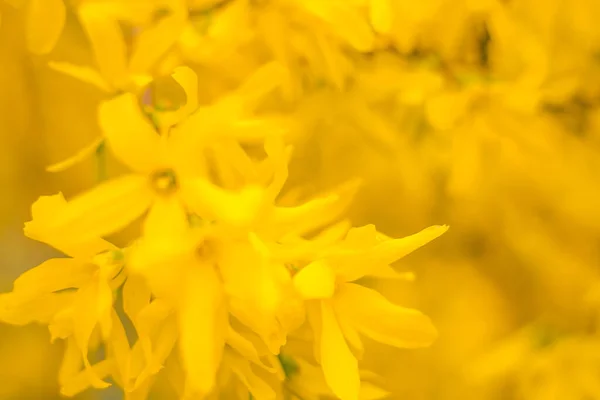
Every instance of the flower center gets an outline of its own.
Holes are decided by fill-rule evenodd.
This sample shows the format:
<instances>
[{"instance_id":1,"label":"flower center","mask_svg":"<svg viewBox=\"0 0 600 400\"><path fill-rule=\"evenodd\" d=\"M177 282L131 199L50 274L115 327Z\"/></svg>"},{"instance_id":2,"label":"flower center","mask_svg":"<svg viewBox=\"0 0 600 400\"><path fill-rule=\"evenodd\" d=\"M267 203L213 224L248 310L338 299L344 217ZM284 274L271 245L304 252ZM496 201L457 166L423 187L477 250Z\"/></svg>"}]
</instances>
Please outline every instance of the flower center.
<instances>
[{"instance_id":1,"label":"flower center","mask_svg":"<svg viewBox=\"0 0 600 400\"><path fill-rule=\"evenodd\" d=\"M177 177L175 173L172 169L166 169L164 170L160 170L153 173L151 179L152 185L157 193L166 195L171 194L177 190L178 184Z\"/></svg>"}]
</instances>

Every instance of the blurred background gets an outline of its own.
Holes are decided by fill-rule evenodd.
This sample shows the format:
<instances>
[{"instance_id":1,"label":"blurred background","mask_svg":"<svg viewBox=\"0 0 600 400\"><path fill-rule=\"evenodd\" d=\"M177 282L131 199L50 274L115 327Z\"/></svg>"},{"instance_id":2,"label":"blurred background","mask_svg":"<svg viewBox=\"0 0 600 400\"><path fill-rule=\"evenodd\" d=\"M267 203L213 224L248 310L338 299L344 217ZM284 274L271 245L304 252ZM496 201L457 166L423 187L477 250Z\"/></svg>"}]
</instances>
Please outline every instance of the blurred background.
<instances>
[{"instance_id":1,"label":"blurred background","mask_svg":"<svg viewBox=\"0 0 600 400\"><path fill-rule=\"evenodd\" d=\"M287 189L305 195L329 189L358 175L364 182L348 214L356 226L371 223L393 238L408 235L432 224L450 224L448 234L398 263L396 267L416 272L416 283L373 282L390 300L419 308L431 317L441 333L436 345L424 350L393 350L368 343L363 366L381 374L392 399L429 400L569 400L600 400L600 206L600 3L596 0L428 0L415 5L412 1L390 0L394 21L369 52L339 51L330 65L318 65L299 44L289 62L298 69L307 68L322 85L285 98L295 106L277 106L284 100L274 99L272 109L293 114L300 132L290 137L295 147ZM23 237L22 226L30 217L30 206L39 196L63 192L68 197L96 184L97 162L93 157L64 172L50 174L44 168L73 154L99 137L95 108L104 95L91 86L49 68L46 62L57 59L91 66L94 60L83 32L71 13L56 48L46 56L31 55L25 43L25 11L0 2L0 188L0 289L8 291L19 274L55 254L50 248ZM34 326L24 328L0 325L0 399L59 399L56 376L62 353L61 343L50 344L47 328ZM278 58L267 36L252 37L260 51L240 47L237 35L226 32L227 6L213 16L221 30L205 33L216 48L240 49L218 57L235 71L220 71L203 56L189 57L194 48L183 47L179 53L200 72L201 101L209 102L245 76L261 59ZM119 398L118 393L85 393L77 399ZM290 41L307 32L295 25L289 29ZM108 174L117 174L121 168L108 159ZM249 55L247 62L233 63L240 57ZM333 46L344 40L332 38Z\"/></svg>"}]
</instances>

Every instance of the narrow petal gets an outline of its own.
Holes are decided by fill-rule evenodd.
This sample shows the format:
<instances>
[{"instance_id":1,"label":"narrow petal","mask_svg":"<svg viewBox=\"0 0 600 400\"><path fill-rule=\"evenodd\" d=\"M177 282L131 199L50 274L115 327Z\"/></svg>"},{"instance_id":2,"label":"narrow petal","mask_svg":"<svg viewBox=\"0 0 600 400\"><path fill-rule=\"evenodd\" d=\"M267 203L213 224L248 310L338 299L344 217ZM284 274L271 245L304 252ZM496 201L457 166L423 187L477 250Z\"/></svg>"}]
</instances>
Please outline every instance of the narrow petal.
<instances>
[{"instance_id":1,"label":"narrow petal","mask_svg":"<svg viewBox=\"0 0 600 400\"><path fill-rule=\"evenodd\" d=\"M340 328L331 303L326 301L321 302L322 329L321 344L321 363L327 384L338 398L342 400L358 400L360 387L360 378L359 374L358 363L348 346Z\"/></svg>"},{"instance_id":2,"label":"narrow petal","mask_svg":"<svg viewBox=\"0 0 600 400\"><path fill-rule=\"evenodd\" d=\"M345 0L332 0L328 1L314 0L302 0L300 2L302 7L331 26L332 30L342 39L359 51L366 52L371 51L373 47L375 38L370 26L358 10Z\"/></svg>"},{"instance_id":3,"label":"narrow petal","mask_svg":"<svg viewBox=\"0 0 600 400\"><path fill-rule=\"evenodd\" d=\"M322 261L316 261L301 269L293 278L294 287L303 298L308 300L317 299L325 299L333 297L335 291L336 279L334 272L326 262Z\"/></svg>"},{"instance_id":4,"label":"narrow petal","mask_svg":"<svg viewBox=\"0 0 600 400\"><path fill-rule=\"evenodd\" d=\"M351 181L341 186L330 195L316 198L296 207L276 207L271 217L273 222L277 228L279 233L293 233L301 236L324 226L336 220L346 211L347 207L353 198L359 186L360 181Z\"/></svg>"},{"instance_id":5,"label":"narrow petal","mask_svg":"<svg viewBox=\"0 0 600 400\"><path fill-rule=\"evenodd\" d=\"M123 287L123 308L126 314L134 324L134 326L138 325L138 316L142 310L146 308L150 303L151 297L151 293L150 289L143 278L135 273L128 276L128 278Z\"/></svg>"},{"instance_id":6,"label":"narrow petal","mask_svg":"<svg viewBox=\"0 0 600 400\"><path fill-rule=\"evenodd\" d=\"M217 371L219 367L223 351L225 336L220 327L223 309L223 296L217 274L213 267L209 265L196 265L190 268L185 284L183 298L180 308L179 322L180 326L180 349L184 368L187 374L188 384L192 392L204 395L209 393L214 388Z\"/></svg>"},{"instance_id":7,"label":"narrow petal","mask_svg":"<svg viewBox=\"0 0 600 400\"><path fill-rule=\"evenodd\" d=\"M171 14L163 18L154 26L141 32L135 39L134 49L130 60L129 69L131 73L135 74L148 73L160 59L177 41L185 25L187 14L182 6L179 10L171 10Z\"/></svg>"},{"instance_id":8,"label":"narrow petal","mask_svg":"<svg viewBox=\"0 0 600 400\"><path fill-rule=\"evenodd\" d=\"M157 299L145 307L137 314L136 323L136 330L139 338L136 346L140 346L140 358L137 377L133 389L140 387L146 382L148 378L158 373L162 367L165 360L174 346L177 339L177 325L170 320L173 310L167 303L159 299ZM133 364L136 359L132 359Z\"/></svg>"},{"instance_id":9,"label":"narrow petal","mask_svg":"<svg viewBox=\"0 0 600 400\"><path fill-rule=\"evenodd\" d=\"M375 290L351 283L346 283L339 286L335 299L335 308L339 315L352 324L361 333L379 342L401 348L413 348L430 346L437 337L437 332L430 319L419 311L398 306L390 302Z\"/></svg>"},{"instance_id":10,"label":"narrow petal","mask_svg":"<svg viewBox=\"0 0 600 400\"><path fill-rule=\"evenodd\" d=\"M79 20L90 41L99 69L103 77L112 87L121 88L127 81L127 47L122 34L118 21L114 19L101 10L92 2L84 2L78 8Z\"/></svg>"},{"instance_id":11,"label":"narrow petal","mask_svg":"<svg viewBox=\"0 0 600 400\"><path fill-rule=\"evenodd\" d=\"M440 236L448 230L448 226L432 226L410 236L397 239L378 238L378 234L374 229L361 229L360 233L351 231L353 237L349 234L347 245L352 243L357 247L356 251L349 245L347 251L331 256L329 260L339 277L346 281L353 281L365 276L381 274L383 268L402 258ZM365 239L362 243L370 243L371 247L360 243L359 238Z\"/></svg>"},{"instance_id":12,"label":"narrow petal","mask_svg":"<svg viewBox=\"0 0 600 400\"><path fill-rule=\"evenodd\" d=\"M358 360L361 360L364 354L364 346L361 338L358 332L354 326L348 321L338 316L338 322L341 330L343 334L353 353Z\"/></svg>"},{"instance_id":13,"label":"narrow petal","mask_svg":"<svg viewBox=\"0 0 600 400\"><path fill-rule=\"evenodd\" d=\"M60 172L64 171L81 162L92 156L96 152L98 148L103 142L103 138L97 138L94 142L89 145L85 147L74 155L63 161L59 162L47 167L46 170L49 172Z\"/></svg>"},{"instance_id":14,"label":"narrow petal","mask_svg":"<svg viewBox=\"0 0 600 400\"><path fill-rule=\"evenodd\" d=\"M313 333L314 337L314 342L313 351L315 359L320 364L321 356L321 339L322 333L321 310L321 306L320 301L314 300L312 301L306 301L306 316Z\"/></svg>"},{"instance_id":15,"label":"narrow petal","mask_svg":"<svg viewBox=\"0 0 600 400\"><path fill-rule=\"evenodd\" d=\"M62 73L68 75L81 81L92 85L104 92L108 93L112 91L112 89L99 72L87 66L81 66L65 62L49 61L48 65L50 68Z\"/></svg>"},{"instance_id":16,"label":"narrow petal","mask_svg":"<svg viewBox=\"0 0 600 400\"><path fill-rule=\"evenodd\" d=\"M73 397L90 388L91 385L89 379L88 372L84 370L75 374L71 377L65 378L61 386L60 392L62 396ZM92 373L100 379L104 379L108 378L113 368L113 364L112 360L103 360L91 366Z\"/></svg>"},{"instance_id":17,"label":"narrow petal","mask_svg":"<svg viewBox=\"0 0 600 400\"><path fill-rule=\"evenodd\" d=\"M391 396L391 393L375 385L368 382L362 382L359 397L360 400L380 400L388 398Z\"/></svg>"},{"instance_id":18,"label":"narrow petal","mask_svg":"<svg viewBox=\"0 0 600 400\"><path fill-rule=\"evenodd\" d=\"M370 0L369 11L369 15L371 24L376 32L380 34L385 34L390 33L392 28L394 11L393 13L391 0Z\"/></svg>"},{"instance_id":19,"label":"narrow petal","mask_svg":"<svg viewBox=\"0 0 600 400\"><path fill-rule=\"evenodd\" d=\"M391 266L385 265L381 265L383 266L378 266L370 271L369 276L382 279L387 279L402 280L412 282L416 279L414 272L398 272L394 270Z\"/></svg>"},{"instance_id":20,"label":"narrow petal","mask_svg":"<svg viewBox=\"0 0 600 400\"><path fill-rule=\"evenodd\" d=\"M264 192L261 188L253 186L249 186L237 192L226 190L219 187L211 183L205 179L190 179L182 183L181 191L181 195L186 204L192 210L202 218L231 224L235 226L242 226L247 225L254 221L263 203L264 196Z\"/></svg>"},{"instance_id":21,"label":"narrow petal","mask_svg":"<svg viewBox=\"0 0 600 400\"><path fill-rule=\"evenodd\" d=\"M236 91L236 96L239 96L245 106L246 111L251 112L258 106L265 96L280 86L284 79L285 75L285 70L282 65L274 61L272 61L258 68Z\"/></svg>"},{"instance_id":22,"label":"narrow petal","mask_svg":"<svg viewBox=\"0 0 600 400\"><path fill-rule=\"evenodd\" d=\"M93 237L86 241L73 241L73 237L67 234L63 235L51 233L50 235L47 230L49 222L59 214L65 211L67 203L61 192L60 194L49 196L41 196L32 206L32 221L25 223L24 232L27 237L45 243L70 256L75 258L88 259L99 253L112 250L117 250L116 246L98 237Z\"/></svg>"},{"instance_id":23,"label":"narrow petal","mask_svg":"<svg viewBox=\"0 0 600 400\"><path fill-rule=\"evenodd\" d=\"M71 306L74 298L75 293L68 292L56 293L49 293L38 295L13 293L0 294L0 321L11 324L20 326L36 322L44 324L50 324L57 314Z\"/></svg>"},{"instance_id":24,"label":"narrow petal","mask_svg":"<svg viewBox=\"0 0 600 400\"><path fill-rule=\"evenodd\" d=\"M111 360L114 364L112 375L119 385L127 390L130 387L131 353L129 342L123 325L114 308L110 314L111 324L111 329L105 345L106 353L106 358Z\"/></svg>"},{"instance_id":25,"label":"narrow petal","mask_svg":"<svg viewBox=\"0 0 600 400\"><path fill-rule=\"evenodd\" d=\"M227 362L233 372L249 391L254 398L264 400L276 399L276 394L272 387L268 385L265 381L255 374L248 360L246 360L238 356L227 357Z\"/></svg>"},{"instance_id":26,"label":"narrow petal","mask_svg":"<svg viewBox=\"0 0 600 400\"><path fill-rule=\"evenodd\" d=\"M60 36L64 26L66 17L66 9L63 0L29 0L27 7L26 32L28 48L32 52L38 54L47 54L54 48Z\"/></svg>"},{"instance_id":27,"label":"narrow petal","mask_svg":"<svg viewBox=\"0 0 600 400\"><path fill-rule=\"evenodd\" d=\"M142 173L148 173L152 172L160 167L161 151L161 142L160 137L150 122L142 113L134 94L127 93L102 103L98 110L99 123L109 146L117 158L134 171Z\"/></svg>"},{"instance_id":28,"label":"narrow petal","mask_svg":"<svg viewBox=\"0 0 600 400\"><path fill-rule=\"evenodd\" d=\"M94 372L88 358L89 345L92 334L99 321L112 311L112 293L109 287L104 283L97 280L78 290L74 307L74 337L84 362L85 370L92 386L96 388L105 388L111 385L101 380Z\"/></svg>"},{"instance_id":29,"label":"narrow petal","mask_svg":"<svg viewBox=\"0 0 600 400\"><path fill-rule=\"evenodd\" d=\"M390 264L402 258L442 235L448 230L448 226L444 225L445 226L431 226L413 235L402 238L385 241L379 244L372 250L373 256L373 262L382 265Z\"/></svg>"},{"instance_id":30,"label":"narrow petal","mask_svg":"<svg viewBox=\"0 0 600 400\"><path fill-rule=\"evenodd\" d=\"M98 268L88 262L67 258L54 258L46 261L34 268L23 273L14 283L14 291L21 293L50 293L72 288L77 288L89 282Z\"/></svg>"},{"instance_id":31,"label":"narrow petal","mask_svg":"<svg viewBox=\"0 0 600 400\"><path fill-rule=\"evenodd\" d=\"M70 235L80 244L117 231L127 226L146 211L152 202L154 195L145 176L133 175L127 175L99 185L89 191L82 194L68 202L66 207L48 220L44 227L45 232L49 234Z\"/></svg>"},{"instance_id":32,"label":"narrow petal","mask_svg":"<svg viewBox=\"0 0 600 400\"><path fill-rule=\"evenodd\" d=\"M178 123L191 114L198 108L198 78L195 72L190 68L186 66L182 66L176 68L172 75L172 77L182 88L186 95L186 101L184 106L177 110L172 112L162 112L159 116L161 122L161 126L172 126Z\"/></svg>"},{"instance_id":33,"label":"narrow petal","mask_svg":"<svg viewBox=\"0 0 600 400\"><path fill-rule=\"evenodd\" d=\"M226 339L227 345L248 360L253 362L258 365L262 365L260 358L256 349L251 341L247 339L230 326L229 326Z\"/></svg>"}]
</instances>

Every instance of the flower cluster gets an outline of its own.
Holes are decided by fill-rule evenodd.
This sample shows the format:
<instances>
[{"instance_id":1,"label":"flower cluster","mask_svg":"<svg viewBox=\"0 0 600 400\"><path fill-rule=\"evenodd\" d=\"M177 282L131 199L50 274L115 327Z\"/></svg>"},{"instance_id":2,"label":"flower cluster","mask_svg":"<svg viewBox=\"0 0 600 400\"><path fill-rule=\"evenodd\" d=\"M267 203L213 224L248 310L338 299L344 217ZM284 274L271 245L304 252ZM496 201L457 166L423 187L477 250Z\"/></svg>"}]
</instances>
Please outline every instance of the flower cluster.
<instances>
[{"instance_id":1,"label":"flower cluster","mask_svg":"<svg viewBox=\"0 0 600 400\"><path fill-rule=\"evenodd\" d=\"M172 391L181 398L308 399L332 396L345 400L382 398L388 393L370 382L374 376L358 366L364 350L361 335L401 349L430 346L438 334L428 317L418 311L393 304L361 279L368 278L412 280L412 274L397 272L389 265L443 234L448 226L432 226L400 240L385 236L372 225L352 227L345 212L361 182L351 179L323 192L303 196L288 178L294 145L306 143L309 117L323 86L344 90L359 56L375 51L384 39L377 34L391 32L390 1L361 2L302 0L281 1L217 0L191 1L79 1L67 9L62 1L31 0L26 2L26 38L31 52L48 54L58 42L68 11L73 13L89 42L98 68L51 60L49 67L93 85L106 94L96 110L101 136L75 156L48 168L60 172L91 156L113 155L127 170L66 201L62 194L41 197L32 207L32 220L25 225L25 234L64 253L68 257L50 259L16 279L13 291L0 296L0 321L21 325L34 322L48 324L52 338L67 341L59 377L62 395L73 396L90 387L102 389L116 383L130 400L147 398L160 374L168 377ZM105 239L131 226L139 226L139 235L122 248ZM206 72L223 67L223 83ZM210 97L211 85L222 85L219 96Z\"/></svg>"}]
</instances>

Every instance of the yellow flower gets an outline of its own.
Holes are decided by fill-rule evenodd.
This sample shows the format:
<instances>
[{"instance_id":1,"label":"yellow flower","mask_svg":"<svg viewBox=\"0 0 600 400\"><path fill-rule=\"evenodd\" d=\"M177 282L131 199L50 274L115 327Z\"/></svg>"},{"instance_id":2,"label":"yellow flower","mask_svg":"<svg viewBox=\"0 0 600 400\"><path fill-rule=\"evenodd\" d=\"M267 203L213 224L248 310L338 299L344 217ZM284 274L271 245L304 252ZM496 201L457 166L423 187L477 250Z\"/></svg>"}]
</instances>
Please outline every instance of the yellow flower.
<instances>
[{"instance_id":1,"label":"yellow flower","mask_svg":"<svg viewBox=\"0 0 600 400\"><path fill-rule=\"evenodd\" d=\"M89 67L76 65L68 62L48 62L51 68L86 82L109 94L117 93L122 90L130 90L135 92L151 82L153 69L171 48L181 33L182 23L187 17L187 11L180 1L118 2L104 2L84 1L77 5L77 14L82 27L89 38L98 68L98 70ZM136 23L144 28L138 28L134 34L133 43L129 46L122 31L119 21L127 21ZM152 22L152 17L159 10L166 11L166 16L156 22Z\"/></svg>"},{"instance_id":2,"label":"yellow flower","mask_svg":"<svg viewBox=\"0 0 600 400\"><path fill-rule=\"evenodd\" d=\"M88 357L88 352L94 331L98 325L105 341L111 337L113 325L112 311L113 301L113 292L122 282L123 255L114 245L100 239L92 239L76 245L68 242L62 237L47 236L36 228L54 213L59 212L67 206L62 194L41 198L32 206L33 220L26 225L26 231L31 237L46 243L63 251L73 258L55 258L47 261L20 276L15 282L12 292L1 295L0 319L6 322L20 325L36 322L48 324L53 340L57 338L68 339L77 351L77 355L72 358L76 363L83 361L85 367L84 380L95 387L100 388L109 386L94 373ZM66 377L62 384L68 387L70 377Z\"/></svg>"},{"instance_id":3,"label":"yellow flower","mask_svg":"<svg viewBox=\"0 0 600 400\"><path fill-rule=\"evenodd\" d=\"M363 346L357 333L362 333L378 341L398 347L419 347L429 345L435 338L437 334L429 319L417 311L394 305L375 291L352 282L370 274L376 275L377 271L424 245L447 231L447 226L435 226L403 239L382 239L371 225L351 230L341 246L325 252L322 257L303 268L294 276L294 285L303 298L308 300L307 309L309 320L315 332L317 357L323 369L327 383L337 397L343 400L359 399L360 382L357 361L348 344L360 352Z\"/></svg>"},{"instance_id":4,"label":"yellow flower","mask_svg":"<svg viewBox=\"0 0 600 400\"><path fill-rule=\"evenodd\" d=\"M82 241L114 232L126 226L161 199L177 198L182 209L209 220L217 220L237 225L250 224L263 200L263 192L255 185L250 184L234 191L224 189L210 182L208 176L210 166L202 153L214 143L238 135L256 140L252 135L268 135L271 131L267 120L267 128L261 133L262 121L244 117L244 101L254 102L264 88L250 84L241 87L238 97L232 96L212 107L196 109L196 76L189 68L180 68L173 75L174 79L180 82L188 94L188 103L182 110L159 117L160 133L143 114L134 94L124 94L100 104L99 118L106 142L117 158L131 169L132 173L102 184L70 201L64 211L49 220L46 229L61 234L70 234ZM180 118L184 118L176 126L168 127ZM233 114L240 119L229 120ZM266 72L258 71L257 76ZM176 225L182 222L172 221Z\"/></svg>"}]
</instances>

